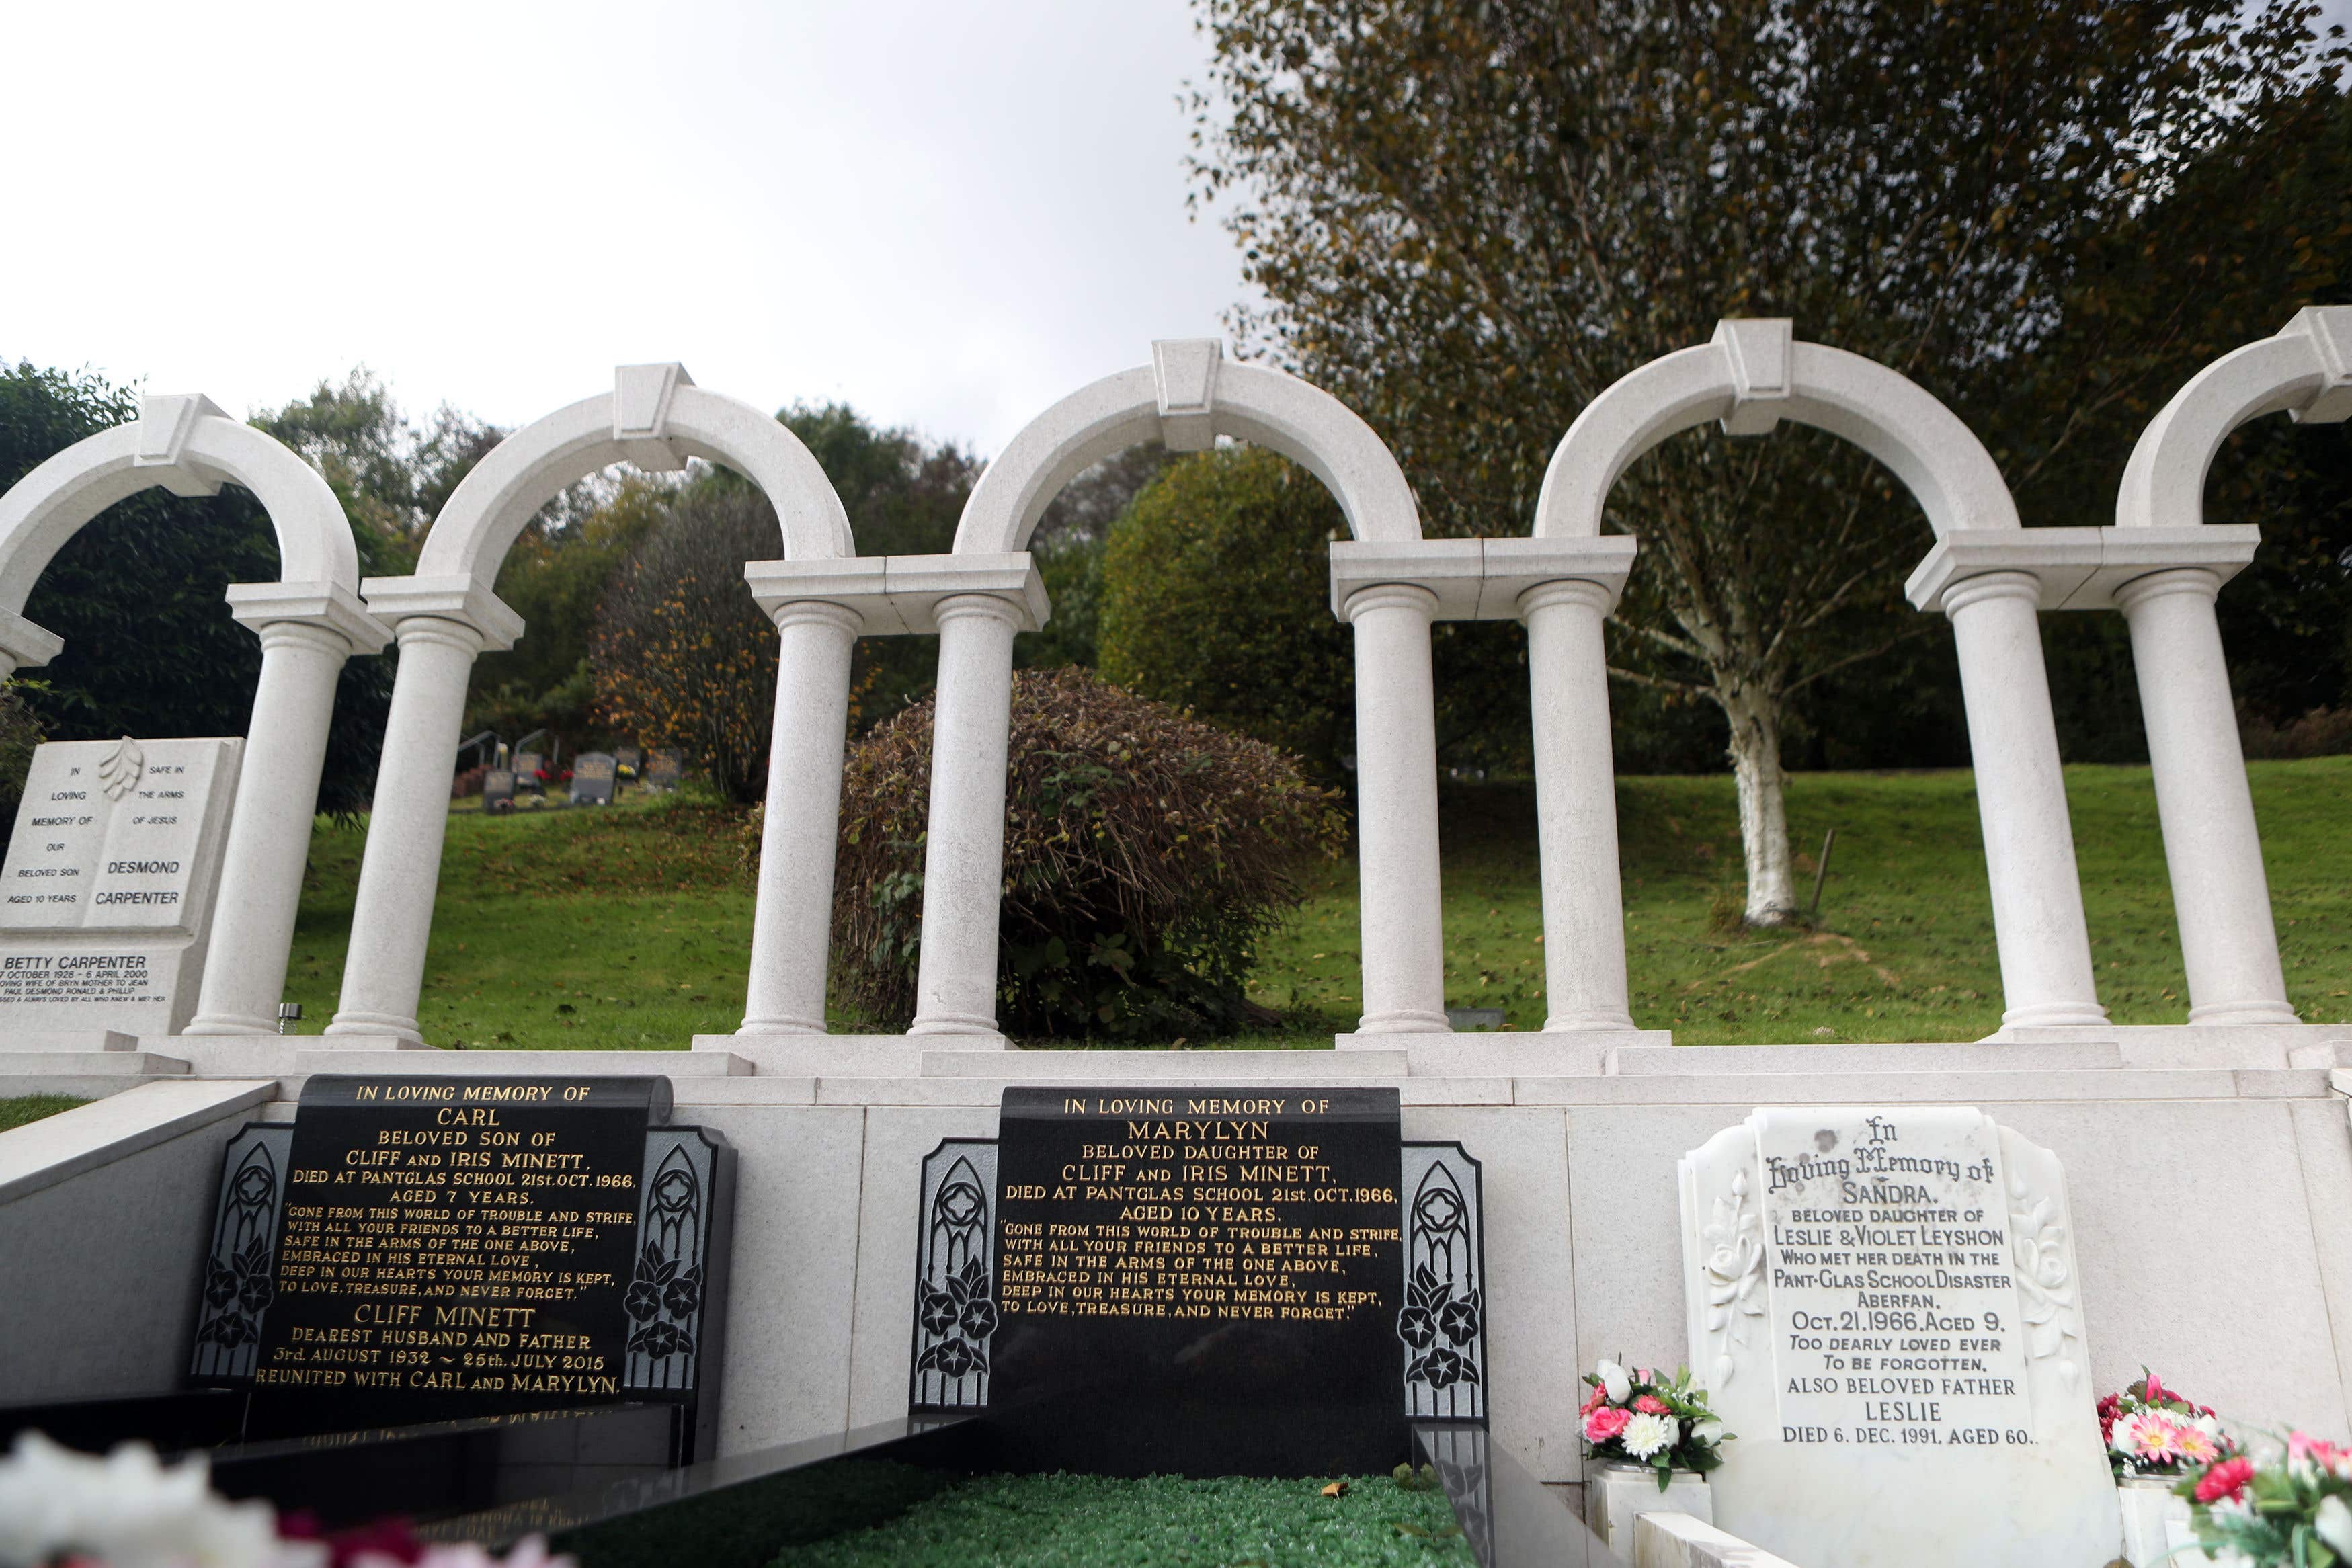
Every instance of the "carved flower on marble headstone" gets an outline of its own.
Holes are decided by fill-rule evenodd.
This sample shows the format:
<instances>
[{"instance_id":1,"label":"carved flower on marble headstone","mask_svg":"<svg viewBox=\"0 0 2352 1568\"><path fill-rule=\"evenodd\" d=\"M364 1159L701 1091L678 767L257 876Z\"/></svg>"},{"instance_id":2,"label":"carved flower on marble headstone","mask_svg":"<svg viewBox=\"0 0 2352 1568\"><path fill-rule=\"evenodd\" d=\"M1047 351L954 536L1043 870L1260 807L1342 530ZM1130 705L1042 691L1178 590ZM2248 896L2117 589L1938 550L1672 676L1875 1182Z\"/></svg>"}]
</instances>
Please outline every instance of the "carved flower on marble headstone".
<instances>
[{"instance_id":1,"label":"carved flower on marble headstone","mask_svg":"<svg viewBox=\"0 0 2352 1568\"><path fill-rule=\"evenodd\" d=\"M2021 1178L2011 1177L2011 1236L2016 1283L2021 1299L2029 1354L2037 1360L2058 1354L2060 1375L2070 1384L2079 1375L2074 1357L2066 1353L2066 1341L2074 1335L2071 1271L2066 1256L2064 1228L2057 1222L2055 1202L2048 1196L2030 1197Z\"/></svg>"},{"instance_id":2,"label":"carved flower on marble headstone","mask_svg":"<svg viewBox=\"0 0 2352 1568\"><path fill-rule=\"evenodd\" d=\"M1763 1245L1759 1215L1749 1207L1747 1171L1735 1171L1728 1196L1714 1199L1710 1220L1700 1232L1706 1248L1707 1331L1721 1338L1713 1368L1713 1383L1717 1388L1730 1382L1736 1369L1731 1351L1747 1341L1745 1319L1763 1316L1765 1309L1756 1295L1762 1282Z\"/></svg>"}]
</instances>

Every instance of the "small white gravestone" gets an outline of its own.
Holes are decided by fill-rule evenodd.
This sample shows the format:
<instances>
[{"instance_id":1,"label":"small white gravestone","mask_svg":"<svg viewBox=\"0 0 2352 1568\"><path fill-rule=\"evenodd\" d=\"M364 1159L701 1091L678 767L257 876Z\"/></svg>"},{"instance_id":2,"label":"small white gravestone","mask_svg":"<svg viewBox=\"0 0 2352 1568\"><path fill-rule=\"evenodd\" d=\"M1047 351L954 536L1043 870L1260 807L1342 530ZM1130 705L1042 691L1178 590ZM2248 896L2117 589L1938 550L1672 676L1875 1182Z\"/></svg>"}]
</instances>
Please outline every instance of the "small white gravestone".
<instances>
[{"instance_id":1,"label":"small white gravestone","mask_svg":"<svg viewBox=\"0 0 2352 1568\"><path fill-rule=\"evenodd\" d=\"M0 1046L52 1047L38 1037L101 1029L134 1034L176 1032L194 1011L211 906L244 742L236 738L133 740L47 743L37 748L0 877Z\"/></svg>"},{"instance_id":2,"label":"small white gravestone","mask_svg":"<svg viewBox=\"0 0 2352 1568\"><path fill-rule=\"evenodd\" d=\"M2055 1156L1969 1107L1761 1108L1679 1162L1690 1362L1735 1440L1711 1479L1717 1524L1791 1561L1851 1568L1980 1568L2106 1564L2118 1553L2122 1523L2094 1411L2063 1173Z\"/></svg>"}]
</instances>

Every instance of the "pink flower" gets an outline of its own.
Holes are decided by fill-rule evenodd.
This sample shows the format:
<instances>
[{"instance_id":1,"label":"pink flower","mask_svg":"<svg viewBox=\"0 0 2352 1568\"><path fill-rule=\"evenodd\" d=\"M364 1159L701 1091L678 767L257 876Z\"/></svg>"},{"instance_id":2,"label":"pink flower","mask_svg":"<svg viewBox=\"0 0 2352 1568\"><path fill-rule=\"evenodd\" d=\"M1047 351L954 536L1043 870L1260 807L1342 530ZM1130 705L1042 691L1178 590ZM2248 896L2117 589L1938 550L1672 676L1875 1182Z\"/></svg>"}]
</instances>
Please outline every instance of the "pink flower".
<instances>
[{"instance_id":1,"label":"pink flower","mask_svg":"<svg viewBox=\"0 0 2352 1568\"><path fill-rule=\"evenodd\" d=\"M1590 1396L1580 1409L1580 1415L1587 1415L1606 1402L1606 1388L1596 1383L1592 1387Z\"/></svg>"},{"instance_id":2,"label":"pink flower","mask_svg":"<svg viewBox=\"0 0 2352 1568\"><path fill-rule=\"evenodd\" d=\"M1622 1407L1604 1406L1591 1412L1585 1419L1583 1432L1587 1440L1597 1445L1619 1437L1632 1419L1631 1414Z\"/></svg>"},{"instance_id":3,"label":"pink flower","mask_svg":"<svg viewBox=\"0 0 2352 1568\"><path fill-rule=\"evenodd\" d=\"M1672 1414L1672 1406L1654 1395L1643 1395L1635 1401L1633 1407L1636 1412L1664 1416Z\"/></svg>"},{"instance_id":4,"label":"pink flower","mask_svg":"<svg viewBox=\"0 0 2352 1568\"><path fill-rule=\"evenodd\" d=\"M2252 1459L2242 1456L2225 1460L2210 1468L2199 1480L2195 1489L2196 1501L2209 1505L2226 1499L2234 1500L2242 1497L2253 1473L2254 1466Z\"/></svg>"}]
</instances>

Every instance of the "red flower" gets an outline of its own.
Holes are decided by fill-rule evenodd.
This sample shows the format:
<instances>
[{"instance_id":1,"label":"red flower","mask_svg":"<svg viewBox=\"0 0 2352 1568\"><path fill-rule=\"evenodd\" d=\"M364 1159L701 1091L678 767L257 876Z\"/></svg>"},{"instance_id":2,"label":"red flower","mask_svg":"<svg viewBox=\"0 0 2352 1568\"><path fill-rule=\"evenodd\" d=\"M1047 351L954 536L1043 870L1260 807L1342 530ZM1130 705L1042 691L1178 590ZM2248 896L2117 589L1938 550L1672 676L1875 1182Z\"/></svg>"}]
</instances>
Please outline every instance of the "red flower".
<instances>
[{"instance_id":1,"label":"red flower","mask_svg":"<svg viewBox=\"0 0 2352 1568\"><path fill-rule=\"evenodd\" d=\"M1587 1440L1597 1445L1614 1439L1622 1434L1632 1419L1631 1413L1622 1407L1604 1406L1591 1413L1585 1419L1583 1432Z\"/></svg>"},{"instance_id":2,"label":"red flower","mask_svg":"<svg viewBox=\"0 0 2352 1568\"><path fill-rule=\"evenodd\" d=\"M1580 1409L1580 1416L1588 1415L1594 1409L1603 1404L1606 1399L1606 1389L1600 1384L1594 1384L1590 1396Z\"/></svg>"},{"instance_id":3,"label":"red flower","mask_svg":"<svg viewBox=\"0 0 2352 1568\"><path fill-rule=\"evenodd\" d=\"M1634 1401L1633 1408L1641 1413L1664 1416L1672 1414L1672 1406L1654 1395L1643 1395Z\"/></svg>"},{"instance_id":4,"label":"red flower","mask_svg":"<svg viewBox=\"0 0 2352 1568\"><path fill-rule=\"evenodd\" d=\"M2242 1456L2222 1460L2210 1468L2196 1484L2195 1500L2209 1505L2225 1499L2235 1500L2242 1496L2254 1471L2254 1464L2251 1458Z\"/></svg>"}]
</instances>

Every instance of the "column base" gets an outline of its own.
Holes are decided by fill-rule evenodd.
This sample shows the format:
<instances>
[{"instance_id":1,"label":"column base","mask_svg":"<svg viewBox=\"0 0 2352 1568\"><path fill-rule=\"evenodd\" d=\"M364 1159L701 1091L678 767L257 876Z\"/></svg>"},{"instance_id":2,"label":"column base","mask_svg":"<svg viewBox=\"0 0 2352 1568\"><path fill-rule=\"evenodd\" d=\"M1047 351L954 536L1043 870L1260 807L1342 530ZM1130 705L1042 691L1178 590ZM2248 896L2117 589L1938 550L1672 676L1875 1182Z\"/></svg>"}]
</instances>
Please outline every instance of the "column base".
<instances>
[{"instance_id":1,"label":"column base","mask_svg":"<svg viewBox=\"0 0 2352 1568\"><path fill-rule=\"evenodd\" d=\"M736 1033L748 1036L761 1035L824 1036L829 1032L824 1020L784 1016L753 1017L746 1016Z\"/></svg>"},{"instance_id":2,"label":"column base","mask_svg":"<svg viewBox=\"0 0 2352 1568\"><path fill-rule=\"evenodd\" d=\"M982 1036L992 1037L1001 1041L1003 1038L992 1016L940 1012L919 1016L909 1026L907 1034L927 1036Z\"/></svg>"},{"instance_id":3,"label":"column base","mask_svg":"<svg viewBox=\"0 0 2352 1568\"><path fill-rule=\"evenodd\" d=\"M327 1035L348 1035L391 1036L420 1044L424 1043L420 1026L415 1019L391 1015L352 1010L337 1012L323 1032Z\"/></svg>"},{"instance_id":4,"label":"column base","mask_svg":"<svg viewBox=\"0 0 2352 1568\"><path fill-rule=\"evenodd\" d=\"M2280 1000L2263 999L2237 1002L2226 1002L2190 1007L2188 1016L2188 1025L2200 1027L2297 1026L2305 1022L2289 1004Z\"/></svg>"},{"instance_id":5,"label":"column base","mask_svg":"<svg viewBox=\"0 0 2352 1568\"><path fill-rule=\"evenodd\" d=\"M1546 1033L1566 1033L1597 1031L1621 1032L1636 1030L1637 1027L1628 1012L1594 1011L1556 1013L1547 1017L1542 1031Z\"/></svg>"},{"instance_id":6,"label":"column base","mask_svg":"<svg viewBox=\"0 0 2352 1568\"><path fill-rule=\"evenodd\" d=\"M2027 1029L2075 1028L2103 1028L2111 1026L2112 1022L2104 1007L2095 1002L2055 1002L2006 1010L2003 1015L2000 1033Z\"/></svg>"},{"instance_id":7,"label":"column base","mask_svg":"<svg viewBox=\"0 0 2352 1568\"><path fill-rule=\"evenodd\" d=\"M1444 1013L1415 1009L1400 1009L1381 1013L1362 1015L1355 1033L1360 1034L1448 1034L1455 1032Z\"/></svg>"}]
</instances>

